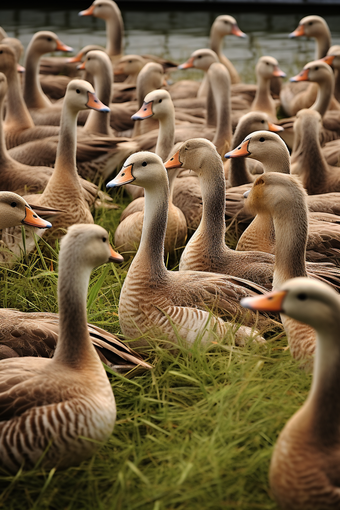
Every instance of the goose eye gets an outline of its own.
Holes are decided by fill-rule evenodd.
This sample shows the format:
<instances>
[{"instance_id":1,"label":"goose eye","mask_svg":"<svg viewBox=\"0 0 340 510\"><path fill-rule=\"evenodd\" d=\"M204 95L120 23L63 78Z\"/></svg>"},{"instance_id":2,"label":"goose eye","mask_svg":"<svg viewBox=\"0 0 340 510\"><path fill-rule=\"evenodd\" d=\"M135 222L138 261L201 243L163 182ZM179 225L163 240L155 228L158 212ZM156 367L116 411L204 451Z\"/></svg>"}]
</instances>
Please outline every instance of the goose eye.
<instances>
[{"instance_id":1,"label":"goose eye","mask_svg":"<svg viewBox=\"0 0 340 510\"><path fill-rule=\"evenodd\" d=\"M160 98L159 103L162 103L162 99L161 100Z\"/></svg>"},{"instance_id":2,"label":"goose eye","mask_svg":"<svg viewBox=\"0 0 340 510\"><path fill-rule=\"evenodd\" d=\"M260 142L264 142L265 140L264 136L263 138L262 136L259 140Z\"/></svg>"},{"instance_id":3,"label":"goose eye","mask_svg":"<svg viewBox=\"0 0 340 510\"><path fill-rule=\"evenodd\" d=\"M3 50L1 50L0 53L1 55L3 52Z\"/></svg>"},{"instance_id":4,"label":"goose eye","mask_svg":"<svg viewBox=\"0 0 340 510\"><path fill-rule=\"evenodd\" d=\"M314 23L312 22L313 21L309 22L309 26L310 26Z\"/></svg>"},{"instance_id":5,"label":"goose eye","mask_svg":"<svg viewBox=\"0 0 340 510\"><path fill-rule=\"evenodd\" d=\"M47 41L51 42L49 41L52 41L52 39L53 38L49 37L48 36Z\"/></svg>"},{"instance_id":6,"label":"goose eye","mask_svg":"<svg viewBox=\"0 0 340 510\"><path fill-rule=\"evenodd\" d=\"M297 298L302 301L307 300L307 295L305 293L301 293L297 295Z\"/></svg>"},{"instance_id":7,"label":"goose eye","mask_svg":"<svg viewBox=\"0 0 340 510\"><path fill-rule=\"evenodd\" d=\"M128 63L132 63L132 60L129 60Z\"/></svg>"},{"instance_id":8,"label":"goose eye","mask_svg":"<svg viewBox=\"0 0 340 510\"><path fill-rule=\"evenodd\" d=\"M261 122L263 125L265 121L263 120Z\"/></svg>"},{"instance_id":9,"label":"goose eye","mask_svg":"<svg viewBox=\"0 0 340 510\"><path fill-rule=\"evenodd\" d=\"M143 167L147 166L147 162L144 161L142 164Z\"/></svg>"},{"instance_id":10,"label":"goose eye","mask_svg":"<svg viewBox=\"0 0 340 510\"><path fill-rule=\"evenodd\" d=\"M10 204L12 208L15 208L17 205L17 203L15 202L13 202Z\"/></svg>"},{"instance_id":11,"label":"goose eye","mask_svg":"<svg viewBox=\"0 0 340 510\"><path fill-rule=\"evenodd\" d=\"M76 93L79 94L80 94L80 90L78 89L76 89Z\"/></svg>"},{"instance_id":12,"label":"goose eye","mask_svg":"<svg viewBox=\"0 0 340 510\"><path fill-rule=\"evenodd\" d=\"M203 57L200 55L199 54L197 58L199 58L199 59Z\"/></svg>"},{"instance_id":13,"label":"goose eye","mask_svg":"<svg viewBox=\"0 0 340 510\"><path fill-rule=\"evenodd\" d=\"M107 240L107 238L105 237L103 237L102 240L105 244Z\"/></svg>"}]
</instances>

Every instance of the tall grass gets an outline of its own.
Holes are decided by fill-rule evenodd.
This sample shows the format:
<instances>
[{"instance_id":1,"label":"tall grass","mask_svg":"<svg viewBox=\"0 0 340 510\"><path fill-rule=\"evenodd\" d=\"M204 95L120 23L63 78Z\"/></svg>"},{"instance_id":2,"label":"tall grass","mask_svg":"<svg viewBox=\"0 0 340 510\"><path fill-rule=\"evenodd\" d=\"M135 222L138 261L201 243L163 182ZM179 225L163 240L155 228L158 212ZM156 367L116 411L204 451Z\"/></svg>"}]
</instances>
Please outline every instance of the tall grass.
<instances>
[{"instance_id":1,"label":"tall grass","mask_svg":"<svg viewBox=\"0 0 340 510\"><path fill-rule=\"evenodd\" d=\"M108 372L117 403L117 420L113 434L93 458L79 466L63 471L46 471L39 466L30 471L20 471L14 477L0 471L0 509L78 510L109 509L181 510L224 509L277 509L271 497L267 475L273 446L280 431L287 420L305 400L311 379L292 358L286 347L286 337L280 332L272 336L264 347L250 342L243 348L234 347L232 336L224 342L203 346L198 343L190 347L180 341L177 351L165 350L151 338L146 356L155 369L130 379ZM54 251L42 241L39 249L11 269L0 270L0 305L27 311L57 311L58 245ZM112 332L119 332L118 309L119 293L130 263L120 266L112 264L98 268L92 273L88 296L88 320ZM121 193L115 197L120 207L116 210L99 209L94 212L95 221L108 229L112 241L120 213L127 200Z\"/></svg>"}]
</instances>

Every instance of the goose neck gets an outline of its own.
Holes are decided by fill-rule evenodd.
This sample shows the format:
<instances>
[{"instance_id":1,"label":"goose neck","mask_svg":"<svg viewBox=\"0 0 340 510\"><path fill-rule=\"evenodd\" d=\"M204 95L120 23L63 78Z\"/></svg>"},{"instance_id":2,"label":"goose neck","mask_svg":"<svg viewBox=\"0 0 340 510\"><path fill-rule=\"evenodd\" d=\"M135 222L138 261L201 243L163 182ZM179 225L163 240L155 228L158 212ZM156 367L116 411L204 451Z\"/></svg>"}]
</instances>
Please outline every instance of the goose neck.
<instances>
[{"instance_id":1,"label":"goose neck","mask_svg":"<svg viewBox=\"0 0 340 510\"><path fill-rule=\"evenodd\" d=\"M9 159L8 153L7 151L5 139L5 135L3 127L4 109L4 97L1 97L0 100L0 163L2 164Z\"/></svg>"},{"instance_id":2,"label":"goose neck","mask_svg":"<svg viewBox=\"0 0 340 510\"><path fill-rule=\"evenodd\" d=\"M88 117L85 123L83 130L89 133L97 133L106 136L111 136L110 119L110 112L100 112L92 109L89 113ZM94 88L98 97L103 103L105 105L110 105L112 86L112 76L109 75L109 73L103 73L103 76L94 75Z\"/></svg>"},{"instance_id":3,"label":"goose neck","mask_svg":"<svg viewBox=\"0 0 340 510\"><path fill-rule=\"evenodd\" d=\"M212 93L215 106L216 116L216 132L213 141L217 148L218 153L221 153L226 150L230 149L232 137L231 107L230 88L230 80L229 73L221 63L215 63L210 66L207 74L210 82L210 86Z\"/></svg>"},{"instance_id":4,"label":"goose neck","mask_svg":"<svg viewBox=\"0 0 340 510\"><path fill-rule=\"evenodd\" d=\"M332 97L334 93L334 80L333 75L330 74L328 78L319 83L318 82L319 87L315 103L311 107L311 109L318 111L322 117L323 117L327 110L329 106Z\"/></svg>"},{"instance_id":5,"label":"goose neck","mask_svg":"<svg viewBox=\"0 0 340 510\"><path fill-rule=\"evenodd\" d=\"M106 19L106 29L107 43L106 50L109 56L114 56L122 54L122 47L124 27L122 17L119 8L114 3L112 6L112 16Z\"/></svg>"},{"instance_id":6,"label":"goose neck","mask_svg":"<svg viewBox=\"0 0 340 510\"><path fill-rule=\"evenodd\" d=\"M40 55L33 51L32 50L30 45L27 50L25 64L25 70L24 83L23 94L25 102L28 108L48 108L52 106L51 102L43 92L40 84L39 75L39 65Z\"/></svg>"},{"instance_id":7,"label":"goose neck","mask_svg":"<svg viewBox=\"0 0 340 510\"><path fill-rule=\"evenodd\" d=\"M19 126L21 131L22 130L34 127L34 123L30 115L22 95L19 74L15 68L6 74L8 83L7 99L7 103L5 119L5 129L13 129Z\"/></svg>"},{"instance_id":8,"label":"goose neck","mask_svg":"<svg viewBox=\"0 0 340 510\"><path fill-rule=\"evenodd\" d=\"M165 162L170 153L174 146L175 136L175 113L173 107L166 116L162 116L159 120L159 130L155 152Z\"/></svg>"},{"instance_id":9,"label":"goose neck","mask_svg":"<svg viewBox=\"0 0 340 510\"><path fill-rule=\"evenodd\" d=\"M163 278L167 271L164 262L164 244L168 213L169 195L169 185L166 173L163 179L158 182L158 186L151 188L145 188L145 202L143 226L141 239L138 251L131 265L142 263L144 267L148 267L151 281Z\"/></svg>"},{"instance_id":10,"label":"goose neck","mask_svg":"<svg viewBox=\"0 0 340 510\"><path fill-rule=\"evenodd\" d=\"M324 58L327 54L328 51L331 46L331 35L329 30L327 28L323 34L316 38L315 59L316 60Z\"/></svg>"}]
</instances>

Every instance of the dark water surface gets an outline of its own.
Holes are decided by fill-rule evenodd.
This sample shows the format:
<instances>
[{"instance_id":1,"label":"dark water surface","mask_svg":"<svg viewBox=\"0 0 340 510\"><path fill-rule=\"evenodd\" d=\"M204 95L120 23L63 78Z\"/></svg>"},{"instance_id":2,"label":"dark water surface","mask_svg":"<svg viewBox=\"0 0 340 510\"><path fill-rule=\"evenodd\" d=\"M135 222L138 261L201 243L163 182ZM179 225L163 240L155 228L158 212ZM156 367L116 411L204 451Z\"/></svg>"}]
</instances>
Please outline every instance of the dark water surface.
<instances>
[{"instance_id":1,"label":"dark water surface","mask_svg":"<svg viewBox=\"0 0 340 510\"><path fill-rule=\"evenodd\" d=\"M258 11L252 6L252 13L246 8L230 12L224 6L212 5L211 11L199 9L199 4L195 3L190 10L178 10L172 9L168 11L154 9L142 10L132 9L127 5L121 6L125 28L124 45L124 53L151 53L170 58L179 63L185 61L193 51L199 48L208 47L210 26L219 14L232 14L236 19L241 30L248 35L247 40L231 36L226 37L224 41L224 52L233 63L241 75L243 82L254 82L254 66L261 55L271 55L278 59L281 68L286 72L288 77L297 73L308 62L314 59L315 41L305 37L289 39L288 34L294 30L302 17L316 12L291 12L287 5L284 13L275 6L269 7L268 12ZM76 52L89 43L105 45L106 38L104 21L91 17L78 17L78 10L47 10L45 5L43 9L0 9L0 24L10 36L19 37L25 48L32 36L38 30L53 30L64 43L73 47ZM331 14L327 11L324 17L329 25L332 35L332 44L340 44L340 14ZM175 72L174 78L186 77L185 71ZM85 3L79 10L87 8L91 2ZM323 15L319 5L317 13Z\"/></svg>"}]
</instances>

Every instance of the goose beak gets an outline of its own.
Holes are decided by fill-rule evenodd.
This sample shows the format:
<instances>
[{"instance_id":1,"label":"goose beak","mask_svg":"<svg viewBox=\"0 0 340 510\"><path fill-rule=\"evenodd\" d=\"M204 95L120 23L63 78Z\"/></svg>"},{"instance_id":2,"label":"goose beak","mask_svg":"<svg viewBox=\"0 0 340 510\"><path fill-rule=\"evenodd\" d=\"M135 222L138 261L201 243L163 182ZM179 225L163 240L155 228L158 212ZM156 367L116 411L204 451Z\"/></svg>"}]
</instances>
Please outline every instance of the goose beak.
<instances>
[{"instance_id":1,"label":"goose beak","mask_svg":"<svg viewBox=\"0 0 340 510\"><path fill-rule=\"evenodd\" d=\"M237 24L234 24L232 27L231 34L232 34L238 37L245 38L248 36L240 30Z\"/></svg>"},{"instance_id":2,"label":"goose beak","mask_svg":"<svg viewBox=\"0 0 340 510\"><path fill-rule=\"evenodd\" d=\"M292 33L290 33L288 37L291 38L299 37L305 35L304 27L303 25L299 25Z\"/></svg>"},{"instance_id":3,"label":"goose beak","mask_svg":"<svg viewBox=\"0 0 340 510\"><path fill-rule=\"evenodd\" d=\"M251 189L247 190L246 192L244 192L243 196L245 199L248 198L248 197L250 193Z\"/></svg>"},{"instance_id":4,"label":"goose beak","mask_svg":"<svg viewBox=\"0 0 340 510\"><path fill-rule=\"evenodd\" d=\"M85 70L85 61L83 62L77 66L77 69L80 70ZM69 59L69 63L71 60L72 59ZM75 62L75 60L72 61Z\"/></svg>"},{"instance_id":5,"label":"goose beak","mask_svg":"<svg viewBox=\"0 0 340 510\"><path fill-rule=\"evenodd\" d=\"M38 228L51 228L52 226L53 225L49 222L39 217L32 209L27 206L26 205L25 210L26 214L24 220L23 218L22 223L26 225L31 226Z\"/></svg>"},{"instance_id":6,"label":"goose beak","mask_svg":"<svg viewBox=\"0 0 340 510\"><path fill-rule=\"evenodd\" d=\"M310 69L303 69L299 74L291 78L290 77L290 82L307 81L309 81L309 76L308 78L309 70Z\"/></svg>"},{"instance_id":7,"label":"goose beak","mask_svg":"<svg viewBox=\"0 0 340 510\"><path fill-rule=\"evenodd\" d=\"M194 66L193 61L194 63L194 57L190 57L187 62L184 63L178 66L178 70L179 69L183 70L181 69L193 68Z\"/></svg>"},{"instance_id":8,"label":"goose beak","mask_svg":"<svg viewBox=\"0 0 340 510\"><path fill-rule=\"evenodd\" d=\"M259 296L253 297L249 297L241 299L240 304L244 307L254 311L268 311L284 313L283 306L283 301L287 294L287 291L275 291Z\"/></svg>"},{"instance_id":9,"label":"goose beak","mask_svg":"<svg viewBox=\"0 0 340 510\"><path fill-rule=\"evenodd\" d=\"M281 126L268 122L268 125L269 131L274 132L280 132L284 130L285 129Z\"/></svg>"},{"instance_id":10,"label":"goose beak","mask_svg":"<svg viewBox=\"0 0 340 510\"><path fill-rule=\"evenodd\" d=\"M183 163L180 160L179 155L179 151L177 151L164 165L166 169L178 168L182 167Z\"/></svg>"},{"instance_id":11,"label":"goose beak","mask_svg":"<svg viewBox=\"0 0 340 510\"><path fill-rule=\"evenodd\" d=\"M233 150L226 153L224 157L228 159L230 158L245 157L252 153L248 150L248 146L250 141L250 139L248 139L243 142L237 147Z\"/></svg>"},{"instance_id":12,"label":"goose beak","mask_svg":"<svg viewBox=\"0 0 340 510\"><path fill-rule=\"evenodd\" d=\"M95 9L95 5L93 3L88 9L81 11L77 14L80 16L89 16L93 15L94 9Z\"/></svg>"},{"instance_id":13,"label":"goose beak","mask_svg":"<svg viewBox=\"0 0 340 510\"><path fill-rule=\"evenodd\" d=\"M87 107L101 112L110 112L110 109L106 106L96 97L95 93L89 92L88 90L88 101L86 104Z\"/></svg>"},{"instance_id":14,"label":"goose beak","mask_svg":"<svg viewBox=\"0 0 340 510\"><path fill-rule=\"evenodd\" d=\"M124 261L124 257L117 252L110 246L110 253L109 262L112 262L121 263Z\"/></svg>"},{"instance_id":15,"label":"goose beak","mask_svg":"<svg viewBox=\"0 0 340 510\"><path fill-rule=\"evenodd\" d=\"M130 165L122 168L118 175L112 180L107 183L105 187L110 188L121 186L130 183L135 180L135 178L132 173L133 164Z\"/></svg>"},{"instance_id":16,"label":"goose beak","mask_svg":"<svg viewBox=\"0 0 340 510\"><path fill-rule=\"evenodd\" d=\"M21 73L25 72L25 67L24 67L19 64L17 64L17 72Z\"/></svg>"},{"instance_id":17,"label":"goose beak","mask_svg":"<svg viewBox=\"0 0 340 510\"><path fill-rule=\"evenodd\" d=\"M333 61L335 57L335 55L328 55L324 57L325 58L319 59L324 62L325 62L329 65L331 66L333 63Z\"/></svg>"},{"instance_id":18,"label":"goose beak","mask_svg":"<svg viewBox=\"0 0 340 510\"><path fill-rule=\"evenodd\" d=\"M140 109L140 110L133 115L131 117L132 120L141 120L146 119L153 116L153 111L152 109L153 101L148 102L147 104L145 101Z\"/></svg>"},{"instance_id":19,"label":"goose beak","mask_svg":"<svg viewBox=\"0 0 340 510\"><path fill-rule=\"evenodd\" d=\"M59 40L57 40L57 43L56 50L60 51L69 52L73 51L73 48L69 46L66 45Z\"/></svg>"},{"instance_id":20,"label":"goose beak","mask_svg":"<svg viewBox=\"0 0 340 510\"><path fill-rule=\"evenodd\" d=\"M273 74L273 76L278 77L286 78L284 77L286 77L286 73L285 73L277 66L275 66Z\"/></svg>"},{"instance_id":21,"label":"goose beak","mask_svg":"<svg viewBox=\"0 0 340 510\"><path fill-rule=\"evenodd\" d=\"M68 63L75 63L80 62L82 61L83 53L84 52L79 52L78 54L72 57L69 57L67 60Z\"/></svg>"}]
</instances>

